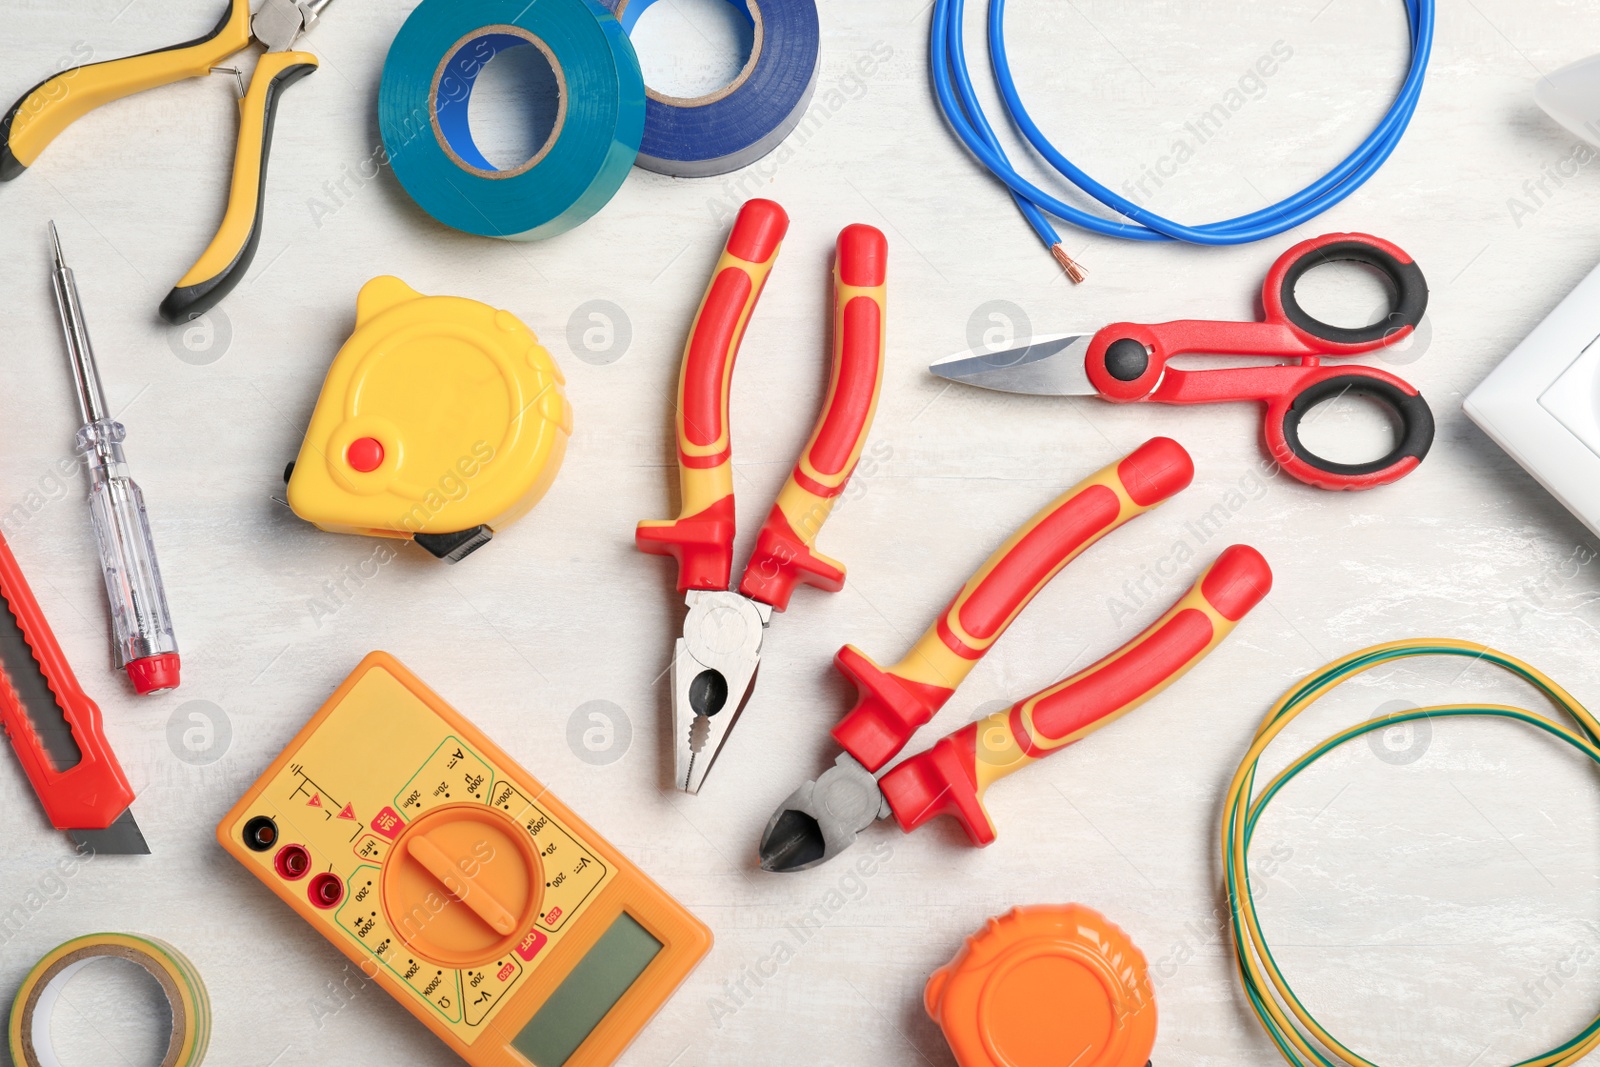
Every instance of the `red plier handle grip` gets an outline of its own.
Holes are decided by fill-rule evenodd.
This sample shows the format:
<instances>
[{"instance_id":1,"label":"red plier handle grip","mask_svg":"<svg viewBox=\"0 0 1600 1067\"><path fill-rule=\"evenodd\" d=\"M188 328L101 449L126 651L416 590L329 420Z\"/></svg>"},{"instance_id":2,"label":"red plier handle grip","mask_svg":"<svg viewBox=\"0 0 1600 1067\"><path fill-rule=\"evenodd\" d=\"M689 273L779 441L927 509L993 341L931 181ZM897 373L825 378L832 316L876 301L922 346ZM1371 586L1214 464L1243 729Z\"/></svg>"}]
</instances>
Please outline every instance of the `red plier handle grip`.
<instances>
[{"instance_id":1,"label":"red plier handle grip","mask_svg":"<svg viewBox=\"0 0 1600 1067\"><path fill-rule=\"evenodd\" d=\"M997 831L983 803L984 791L997 780L1062 749L1141 705L1185 674L1231 633L1236 624L1269 593L1273 577L1265 559L1250 546L1236 545L1227 549L1168 612L1120 649L1081 672L943 738L931 748L900 763L880 778L879 785L899 826L907 833L941 813L956 817L975 846L993 843Z\"/></svg>"},{"instance_id":2,"label":"red plier handle grip","mask_svg":"<svg viewBox=\"0 0 1600 1067\"><path fill-rule=\"evenodd\" d=\"M0 536L0 596L9 612L0 616L0 720L53 826L59 829L91 830L108 828L130 805L135 796L104 734L100 710L80 686L5 540ZM33 724L58 715L66 721L79 754L78 762L62 770L51 757Z\"/></svg>"},{"instance_id":3,"label":"red plier handle grip","mask_svg":"<svg viewBox=\"0 0 1600 1067\"><path fill-rule=\"evenodd\" d=\"M640 521L635 542L643 552L670 556L678 561L678 590L726 590L730 587L735 519L729 421L729 400L733 370L742 338L788 228L788 215L774 202L758 199L747 202L741 209L693 321L680 368L675 415L677 456L680 478L681 507L678 519Z\"/></svg>"},{"instance_id":4,"label":"red plier handle grip","mask_svg":"<svg viewBox=\"0 0 1600 1067\"><path fill-rule=\"evenodd\" d=\"M871 772L879 769L898 753L914 733L940 709L980 659L1035 596L1065 565L1102 537L1187 487L1195 474L1192 459L1177 441L1155 437L1126 457L1092 475L1049 504L1000 546L957 594L948 607L899 663L885 670L854 646L844 646L834 663L858 688L856 707L831 731L842 747Z\"/></svg>"},{"instance_id":5,"label":"red plier handle grip","mask_svg":"<svg viewBox=\"0 0 1600 1067\"><path fill-rule=\"evenodd\" d=\"M788 218L779 204L756 198L743 205L693 323L680 370L675 424L682 504L678 519L640 522L635 543L643 551L677 559L679 592L730 588L735 521L729 418L731 381L740 343L788 228ZM851 225L838 235L834 273L833 356L830 380L819 420L765 523L738 591L782 611L800 581L833 592L843 586L844 566L812 549L813 542L858 463L881 388L885 342L887 243L882 233L869 226Z\"/></svg>"},{"instance_id":6,"label":"red plier handle grip","mask_svg":"<svg viewBox=\"0 0 1600 1067\"><path fill-rule=\"evenodd\" d=\"M842 588L845 577L844 565L813 550L813 544L859 461L876 409L882 382L885 349L887 242L883 234L873 227L855 223L838 234L833 281L833 355L827 395L812 434L764 523L739 588L740 593L784 611L797 581L833 593Z\"/></svg>"}]
</instances>

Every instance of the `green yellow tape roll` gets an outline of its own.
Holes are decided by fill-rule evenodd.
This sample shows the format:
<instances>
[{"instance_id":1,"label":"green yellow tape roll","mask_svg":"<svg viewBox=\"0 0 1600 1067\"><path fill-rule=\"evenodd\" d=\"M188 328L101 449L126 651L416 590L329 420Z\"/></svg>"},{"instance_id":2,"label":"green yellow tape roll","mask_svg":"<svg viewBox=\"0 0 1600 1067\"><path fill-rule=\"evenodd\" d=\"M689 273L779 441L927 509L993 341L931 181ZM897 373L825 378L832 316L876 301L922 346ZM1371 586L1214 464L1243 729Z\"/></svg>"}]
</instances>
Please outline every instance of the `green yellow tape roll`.
<instances>
[{"instance_id":1,"label":"green yellow tape roll","mask_svg":"<svg viewBox=\"0 0 1600 1067\"><path fill-rule=\"evenodd\" d=\"M188 959L166 942L133 934L101 933L72 939L48 953L27 975L12 1006L9 1025L10 1056L18 1067L62 1067L51 1040L50 1021L57 1000L70 977L83 967L99 959L121 958L139 965L159 983L171 1007L172 1032L160 1067L196 1067L202 1062L210 1038L211 1014L209 999L200 976Z\"/></svg>"}]
</instances>

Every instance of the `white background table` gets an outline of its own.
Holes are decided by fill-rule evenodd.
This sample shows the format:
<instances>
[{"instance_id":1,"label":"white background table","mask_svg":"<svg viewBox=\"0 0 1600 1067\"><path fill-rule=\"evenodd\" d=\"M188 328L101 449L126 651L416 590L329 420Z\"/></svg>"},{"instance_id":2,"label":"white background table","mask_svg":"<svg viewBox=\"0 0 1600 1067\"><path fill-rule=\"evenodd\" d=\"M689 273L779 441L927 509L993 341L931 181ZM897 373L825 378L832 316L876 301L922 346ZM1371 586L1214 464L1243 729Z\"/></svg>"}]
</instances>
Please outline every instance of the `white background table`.
<instances>
[{"instance_id":1,"label":"white background table","mask_svg":"<svg viewBox=\"0 0 1600 1067\"><path fill-rule=\"evenodd\" d=\"M716 948L623 1059L635 1065L951 1064L920 1003L923 982L985 918L1022 903L1079 901L1102 910L1143 946L1157 979L1161 1067L1276 1063L1233 978L1216 845L1221 793L1266 706L1303 673L1360 646L1420 634L1480 639L1531 659L1585 698L1599 700L1595 539L1461 416L1460 399L1600 259L1600 166L1537 188L1576 147L1531 101L1534 79L1597 48L1600 3L1479 0L1443 5L1430 78L1410 134L1369 186L1299 233L1231 251L1066 238L1092 276L1071 288L1006 199L946 131L928 88L926 0L823 1L824 55L814 132L746 179L686 181L635 171L604 213L543 245L508 245L447 231L418 211L388 173L333 189L376 151L375 97L385 49L412 4L342 2L306 40L324 69L284 96L272 161L266 232L255 266L207 336L174 334L154 312L220 218L236 123L228 79L187 82L107 106L78 122L0 196L4 341L0 372L0 517L140 796L134 808L154 855L95 859L63 880L49 873L70 848L48 825L12 757L0 757L0 916L22 906L26 921L0 936L0 989L7 997L39 955L72 935L121 928L171 939L199 965L215 1003L214 1064L446 1064L448 1051L214 844L215 823L366 651L393 651L716 931ZM1593 1015L1600 992L1600 809L1592 773L1570 754L1510 726L1440 722L1339 751L1292 788L1263 823L1257 848L1264 917L1284 967L1329 1026L1386 1066L1507 1064L1557 1043ZM1158 432L1178 437L1197 458L1194 487L1088 553L1040 596L916 744L1042 686L1132 636L1227 542L1257 545L1276 569L1274 593L1206 663L1138 713L990 794L1000 841L978 852L947 822L908 837L880 824L863 844L890 852L871 879L851 880L844 863L785 878L755 869L755 843L774 805L833 756L828 730L851 700L829 658L846 640L892 662L999 541L1056 493ZM820 537L851 569L842 594L802 592L772 626L757 694L701 796L669 788L664 673L682 614L668 563L634 551L634 522L676 513L668 411L684 332L739 199L773 196L794 219L786 249L744 345L732 402L742 555L810 426L825 378L824 293L834 234L853 220L879 225L891 241L890 353L873 439L886 453ZM1033 330L1093 327L1114 319L1250 315L1264 269L1294 238L1357 228L1393 239L1420 261L1433 289L1425 336L1384 363L1421 386L1440 422L1434 452L1401 486L1337 496L1260 474L1259 414L1247 405L1179 410L986 394L933 380L924 366L986 331ZM1293 53L1149 201L1188 221L1254 209L1320 174L1372 127L1398 83L1407 55L1399 0L1186 4L1013 0L1012 37L1024 90L1051 134L1110 185L1139 179L1279 41ZM542 337L566 372L577 426L557 485L531 516L453 569L409 547L367 580L353 580L377 543L319 532L273 502L364 280L381 274L514 310ZM139 700L106 667L103 599L79 480L51 475L72 448L72 393L49 292L45 220L57 219L149 506L185 658L180 691ZM215 23L218 0L0 1L0 96L9 102L80 47L106 59L190 38ZM161 1015L109 970L78 979L56 1024L74 1064L150 1064ZM1532 694L1445 663L1354 685L1293 730L1271 765L1387 705ZM568 745L569 719L597 700L632 729L622 758L596 767ZM583 347L581 306L596 299L620 306L632 338L615 361ZM1197 558L1151 602L1113 611L1124 585L1186 542ZM214 750L197 757L167 739L196 712L216 721ZM703 79L714 61L656 51L653 78ZM1322 286L1348 318L1377 306L1376 288ZM1203 545L1185 525L1221 503L1229 520ZM794 954L759 986L743 978L787 941ZM1333 412L1322 430L1360 429L1359 412ZM851 73L873 51L891 54L867 77ZM821 914L803 946L792 931Z\"/></svg>"}]
</instances>

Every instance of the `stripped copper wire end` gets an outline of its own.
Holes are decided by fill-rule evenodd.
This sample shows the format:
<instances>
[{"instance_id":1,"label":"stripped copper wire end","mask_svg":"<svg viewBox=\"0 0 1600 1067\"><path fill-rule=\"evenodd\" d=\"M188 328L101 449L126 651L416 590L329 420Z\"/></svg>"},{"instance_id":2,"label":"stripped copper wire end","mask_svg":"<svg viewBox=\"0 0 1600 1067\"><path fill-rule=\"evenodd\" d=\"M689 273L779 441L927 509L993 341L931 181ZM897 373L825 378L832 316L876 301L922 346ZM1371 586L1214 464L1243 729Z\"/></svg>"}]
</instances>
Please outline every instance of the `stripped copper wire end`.
<instances>
[{"instance_id":1,"label":"stripped copper wire end","mask_svg":"<svg viewBox=\"0 0 1600 1067\"><path fill-rule=\"evenodd\" d=\"M1087 272L1064 249L1060 243L1051 246L1050 250L1052 255L1070 279L1075 283L1081 283L1085 280Z\"/></svg>"}]
</instances>

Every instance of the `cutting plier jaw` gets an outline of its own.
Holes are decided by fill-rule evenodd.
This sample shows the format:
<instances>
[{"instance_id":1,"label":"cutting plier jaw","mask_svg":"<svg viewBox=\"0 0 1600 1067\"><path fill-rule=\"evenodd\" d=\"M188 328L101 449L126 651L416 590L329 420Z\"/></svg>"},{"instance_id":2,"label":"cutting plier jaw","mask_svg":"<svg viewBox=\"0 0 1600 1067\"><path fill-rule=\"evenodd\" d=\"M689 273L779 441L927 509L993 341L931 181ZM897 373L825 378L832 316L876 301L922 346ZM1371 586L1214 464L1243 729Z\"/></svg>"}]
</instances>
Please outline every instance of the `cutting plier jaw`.
<instances>
[{"instance_id":1,"label":"cutting plier jaw","mask_svg":"<svg viewBox=\"0 0 1600 1067\"><path fill-rule=\"evenodd\" d=\"M761 868L770 872L791 873L806 870L833 858L854 843L857 836L877 820L888 816L891 810L874 776L849 754L842 754L822 776L799 787L774 812L764 832L759 851Z\"/></svg>"},{"instance_id":2,"label":"cutting plier jaw","mask_svg":"<svg viewBox=\"0 0 1600 1067\"><path fill-rule=\"evenodd\" d=\"M677 640L671 672L676 786L691 793L698 793L753 689L766 625L770 622L772 607L731 592L694 590L686 595L688 610L681 639Z\"/></svg>"},{"instance_id":3,"label":"cutting plier jaw","mask_svg":"<svg viewBox=\"0 0 1600 1067\"><path fill-rule=\"evenodd\" d=\"M265 0L251 18L251 34L269 51L285 51L290 49L298 38L309 30L332 0Z\"/></svg>"}]
</instances>

